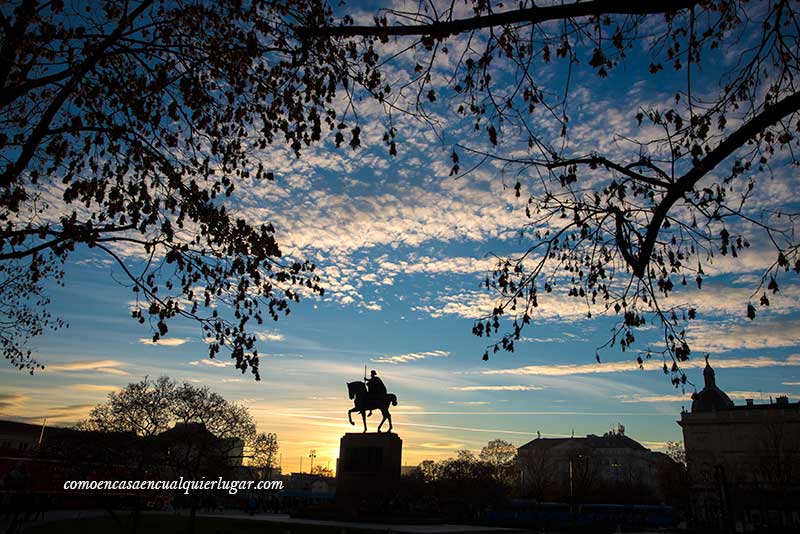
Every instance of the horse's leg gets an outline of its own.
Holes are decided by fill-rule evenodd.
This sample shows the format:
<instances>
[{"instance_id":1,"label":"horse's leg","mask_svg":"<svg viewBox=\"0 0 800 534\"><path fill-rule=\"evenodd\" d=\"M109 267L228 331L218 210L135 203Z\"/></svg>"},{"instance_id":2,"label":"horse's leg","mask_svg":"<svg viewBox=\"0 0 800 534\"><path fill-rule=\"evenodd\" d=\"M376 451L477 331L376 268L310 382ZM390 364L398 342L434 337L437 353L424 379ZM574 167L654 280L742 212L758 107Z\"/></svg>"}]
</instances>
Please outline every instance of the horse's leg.
<instances>
[{"instance_id":1,"label":"horse's leg","mask_svg":"<svg viewBox=\"0 0 800 534\"><path fill-rule=\"evenodd\" d=\"M384 421L388 420L389 422L389 427L387 432L391 432L392 428L391 414L389 413L388 408L383 408L382 406L381 411L383 416L383 420L380 425L382 425Z\"/></svg>"},{"instance_id":2,"label":"horse's leg","mask_svg":"<svg viewBox=\"0 0 800 534\"><path fill-rule=\"evenodd\" d=\"M352 425L356 424L353 422L351 414L355 411L357 411L357 408L354 407L347 412L348 414L348 419L351 425Z\"/></svg>"},{"instance_id":3,"label":"horse's leg","mask_svg":"<svg viewBox=\"0 0 800 534\"><path fill-rule=\"evenodd\" d=\"M382 415L382 420L378 428L379 432L382 426L387 419L388 413L387 409L382 406L379 407ZM390 422L390 426L389 431L391 431L391 420Z\"/></svg>"},{"instance_id":4,"label":"horse's leg","mask_svg":"<svg viewBox=\"0 0 800 534\"><path fill-rule=\"evenodd\" d=\"M367 431L366 416L366 412L367 411L363 410L361 412L364 428L363 432L366 433Z\"/></svg>"}]
</instances>

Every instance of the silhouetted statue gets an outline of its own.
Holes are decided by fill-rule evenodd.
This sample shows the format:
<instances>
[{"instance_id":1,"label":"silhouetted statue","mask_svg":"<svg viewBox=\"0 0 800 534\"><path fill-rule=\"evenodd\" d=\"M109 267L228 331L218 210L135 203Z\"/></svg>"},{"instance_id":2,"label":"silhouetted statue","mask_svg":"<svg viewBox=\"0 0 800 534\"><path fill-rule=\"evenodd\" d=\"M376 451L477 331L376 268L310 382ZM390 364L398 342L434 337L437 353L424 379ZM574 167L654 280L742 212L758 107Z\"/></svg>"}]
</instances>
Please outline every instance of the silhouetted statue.
<instances>
[{"instance_id":1,"label":"silhouetted statue","mask_svg":"<svg viewBox=\"0 0 800 534\"><path fill-rule=\"evenodd\" d=\"M385 386L374 370L372 370L370 379L365 379L365 382L351 382L347 384L349 398L354 400L354 407L348 411L348 419L352 426L355 424L352 419L352 413L357 412L361 414L364 426L364 432L367 432L366 415L366 411L380 410L383 417L376 431L380 432L383 424L387 419L389 423L389 427L388 431L391 432L392 426L391 414L389 412L389 404L397 406L397 397L393 394L388 394Z\"/></svg>"},{"instance_id":2,"label":"silhouetted statue","mask_svg":"<svg viewBox=\"0 0 800 534\"><path fill-rule=\"evenodd\" d=\"M377 375L376 371L372 370L370 374L371 375L369 379L365 379L369 395L374 399L379 400L383 398L383 396L387 395L387 391L386 387L382 381Z\"/></svg>"}]
</instances>

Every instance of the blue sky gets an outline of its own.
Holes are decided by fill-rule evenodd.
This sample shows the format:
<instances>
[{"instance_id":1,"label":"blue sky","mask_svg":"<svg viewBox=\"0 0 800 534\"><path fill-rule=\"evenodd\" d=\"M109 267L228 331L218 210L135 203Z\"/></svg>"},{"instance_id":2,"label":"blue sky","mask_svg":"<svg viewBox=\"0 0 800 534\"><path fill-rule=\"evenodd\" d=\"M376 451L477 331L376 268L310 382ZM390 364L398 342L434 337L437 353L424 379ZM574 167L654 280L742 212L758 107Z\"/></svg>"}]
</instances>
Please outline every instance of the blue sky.
<instances>
[{"instance_id":1,"label":"blue sky","mask_svg":"<svg viewBox=\"0 0 800 534\"><path fill-rule=\"evenodd\" d=\"M563 436L605 432L621 421L631 437L654 449L682 437L676 421L693 388L677 391L662 372L660 356L638 370L634 354L612 349L601 353L603 364L595 362L595 349L606 342L615 319L601 314L586 320L586 310L557 290L543 303L515 354L501 353L481 362L485 341L471 335L472 319L492 310L493 297L479 286L497 256L522 253L532 242L517 232L524 224L524 204L512 196L517 174L492 162L461 178L449 177L449 155L453 142L467 140L480 147L484 141L470 136L470 124L450 120L445 112L455 101L444 94L434 111L441 135L437 137L423 124L398 117L398 157L390 158L380 142L386 115L374 102L363 101L358 110L367 141L363 150L335 149L330 139L297 159L279 144L257 155L275 168L275 183L241 183L233 207L250 220L272 221L285 254L312 260L319 267L326 296L304 298L289 317L260 330L261 382L240 374L224 356L210 361L198 326L173 322L168 336L154 347L148 330L129 318L131 292L113 281L121 273L105 258L82 249L73 256L65 288L51 287L53 311L71 325L34 341L38 359L48 367L32 376L0 367L0 413L7 416L69 425L124 383L164 374L210 387L230 400L247 404L262 430L278 433L285 470L296 470L310 449L317 449L317 463L334 465L340 436L350 430L345 382L361 378L365 366L376 370L400 402L394 410L395 430L404 441L404 464L447 457L464 448L476 450L496 437L520 445L537 436ZM702 353L711 353L719 384L737 402L800 392L800 287L789 277L753 323L743 316L747 301L773 256L755 233L752 246L736 263L725 257L715 262L701 290L678 287L670 302L697 304L700 318L689 326L695 356L685 369L690 381L702 388ZM668 73L638 80L649 58L634 50L627 62L603 81L584 68L575 73L569 106L571 131L566 151L579 154L594 150L613 155L626 154L626 137L646 138L654 133L637 126L632 101L662 106L681 83ZM788 169L777 167L773 178L759 185L754 202L796 207L795 189ZM734 56L726 49L699 76L715 81ZM539 72L544 84L555 92L564 78L559 65ZM509 128L500 146L509 153L523 149L521 139ZM660 331L653 326L640 333L637 348L658 342ZM547 135L557 139L557 129L541 114L530 120ZM389 72L401 78L405 64L400 62ZM435 74L444 76L449 60L443 59ZM135 250L121 250L135 261Z\"/></svg>"}]
</instances>

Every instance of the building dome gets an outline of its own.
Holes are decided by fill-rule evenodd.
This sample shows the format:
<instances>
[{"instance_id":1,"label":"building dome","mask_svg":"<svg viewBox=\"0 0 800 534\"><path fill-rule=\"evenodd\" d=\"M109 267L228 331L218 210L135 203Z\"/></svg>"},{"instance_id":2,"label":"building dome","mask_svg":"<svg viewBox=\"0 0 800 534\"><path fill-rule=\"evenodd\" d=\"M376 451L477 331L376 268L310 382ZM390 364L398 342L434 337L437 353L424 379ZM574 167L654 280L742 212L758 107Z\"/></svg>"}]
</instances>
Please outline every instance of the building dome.
<instances>
[{"instance_id":1,"label":"building dome","mask_svg":"<svg viewBox=\"0 0 800 534\"><path fill-rule=\"evenodd\" d=\"M734 407L733 403L726 393L717 387L715 381L715 372L708 362L708 356L706 356L706 365L703 372L704 380L705 384L703 390L692 395L693 400L691 409L692 413L716 411Z\"/></svg>"}]
</instances>

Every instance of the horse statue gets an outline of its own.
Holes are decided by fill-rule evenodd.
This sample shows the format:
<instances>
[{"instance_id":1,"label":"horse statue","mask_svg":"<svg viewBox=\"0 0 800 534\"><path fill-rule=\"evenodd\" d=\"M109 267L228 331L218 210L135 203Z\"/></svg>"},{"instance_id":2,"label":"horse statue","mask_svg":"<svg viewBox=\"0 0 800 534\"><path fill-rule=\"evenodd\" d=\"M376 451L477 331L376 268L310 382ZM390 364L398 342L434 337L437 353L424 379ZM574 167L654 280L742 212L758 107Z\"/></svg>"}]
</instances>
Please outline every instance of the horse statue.
<instances>
[{"instance_id":1,"label":"horse statue","mask_svg":"<svg viewBox=\"0 0 800 534\"><path fill-rule=\"evenodd\" d=\"M384 422L388 420L389 424L388 432L391 432L392 426L391 414L389 412L389 405L397 406L397 397L393 394L387 394L377 398L369 395L365 384L360 381L347 383L349 398L354 401L354 407L348 411L348 419L351 425L356 425L352 419L352 413L357 412L361 414L364 426L364 432L367 433L366 414L367 411L380 410L383 418L377 428L377 432L381 432L381 428Z\"/></svg>"}]
</instances>

